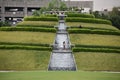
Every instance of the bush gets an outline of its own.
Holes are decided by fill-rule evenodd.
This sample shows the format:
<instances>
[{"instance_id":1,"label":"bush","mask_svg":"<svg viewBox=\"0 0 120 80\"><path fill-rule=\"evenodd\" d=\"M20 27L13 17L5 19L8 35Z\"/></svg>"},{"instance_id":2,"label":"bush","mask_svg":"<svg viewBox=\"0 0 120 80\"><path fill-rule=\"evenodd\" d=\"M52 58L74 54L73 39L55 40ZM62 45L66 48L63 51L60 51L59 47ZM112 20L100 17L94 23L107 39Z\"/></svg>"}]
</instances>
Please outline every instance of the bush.
<instances>
[{"instance_id":1,"label":"bush","mask_svg":"<svg viewBox=\"0 0 120 80\"><path fill-rule=\"evenodd\" d=\"M73 48L73 52L99 52L112 53L120 53L120 50L118 49L112 49L100 48L84 48L80 47L78 48Z\"/></svg>"},{"instance_id":2,"label":"bush","mask_svg":"<svg viewBox=\"0 0 120 80\"><path fill-rule=\"evenodd\" d=\"M56 17L39 17L32 16L28 17L25 17L24 20L27 21L58 21L58 18Z\"/></svg>"},{"instance_id":3,"label":"bush","mask_svg":"<svg viewBox=\"0 0 120 80\"><path fill-rule=\"evenodd\" d=\"M52 33L56 32L56 29L52 28L41 28L29 27L2 27L1 26L0 31L27 31L40 32L54 32Z\"/></svg>"},{"instance_id":4,"label":"bush","mask_svg":"<svg viewBox=\"0 0 120 80\"><path fill-rule=\"evenodd\" d=\"M0 42L0 45L18 45L31 46L37 46L41 47L39 46L44 47L49 47L51 45L47 44L37 43L38 44L32 43L18 43L6 42Z\"/></svg>"},{"instance_id":5,"label":"bush","mask_svg":"<svg viewBox=\"0 0 120 80\"><path fill-rule=\"evenodd\" d=\"M118 31L106 30L97 30L85 29L68 29L68 32L71 33L77 33L90 34L97 34L110 35L120 35L120 32Z\"/></svg>"},{"instance_id":6,"label":"bush","mask_svg":"<svg viewBox=\"0 0 120 80\"><path fill-rule=\"evenodd\" d=\"M7 21L4 22L0 21L0 27L5 26L11 26L11 24Z\"/></svg>"},{"instance_id":7,"label":"bush","mask_svg":"<svg viewBox=\"0 0 120 80\"><path fill-rule=\"evenodd\" d=\"M0 45L0 49L21 49L30 50L34 50L47 51L51 51L53 49L49 47L45 47L33 46L27 46L15 45Z\"/></svg>"},{"instance_id":8,"label":"bush","mask_svg":"<svg viewBox=\"0 0 120 80\"><path fill-rule=\"evenodd\" d=\"M91 14L87 14L75 13L67 13L65 14L69 17L77 17L90 18L95 18L95 16Z\"/></svg>"},{"instance_id":9,"label":"bush","mask_svg":"<svg viewBox=\"0 0 120 80\"><path fill-rule=\"evenodd\" d=\"M120 46L106 46L94 45L85 45L79 44L75 44L75 47L79 47L90 48L103 48L116 49L120 49Z\"/></svg>"},{"instance_id":10,"label":"bush","mask_svg":"<svg viewBox=\"0 0 120 80\"><path fill-rule=\"evenodd\" d=\"M107 20L100 19L90 18L79 18L71 17L67 17L66 20L66 22L79 22L92 23L103 24L107 24L111 25L112 24L111 21Z\"/></svg>"}]
</instances>

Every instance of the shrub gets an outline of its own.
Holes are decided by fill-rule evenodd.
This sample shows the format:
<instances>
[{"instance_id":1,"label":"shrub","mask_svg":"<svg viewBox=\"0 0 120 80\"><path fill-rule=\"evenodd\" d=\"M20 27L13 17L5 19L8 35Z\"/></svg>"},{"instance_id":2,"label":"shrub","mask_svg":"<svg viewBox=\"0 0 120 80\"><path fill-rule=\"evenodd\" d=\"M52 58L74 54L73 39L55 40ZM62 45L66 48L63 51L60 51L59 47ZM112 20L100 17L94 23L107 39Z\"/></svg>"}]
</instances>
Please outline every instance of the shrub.
<instances>
[{"instance_id":1,"label":"shrub","mask_svg":"<svg viewBox=\"0 0 120 80\"><path fill-rule=\"evenodd\" d=\"M45 47L49 47L51 45L47 44L37 43L38 44L32 43L18 43L6 42L0 42L0 45L18 45L31 46L37 46L41 47L39 46Z\"/></svg>"},{"instance_id":2,"label":"shrub","mask_svg":"<svg viewBox=\"0 0 120 80\"><path fill-rule=\"evenodd\" d=\"M91 34L97 34L110 35L120 35L120 32L118 31L106 30L97 30L85 29L68 29L68 32L71 33L78 33Z\"/></svg>"},{"instance_id":3,"label":"shrub","mask_svg":"<svg viewBox=\"0 0 120 80\"><path fill-rule=\"evenodd\" d=\"M28 46L16 45L0 45L0 49L21 49L30 50L34 50L47 51L51 51L53 49L50 47L45 47L33 46Z\"/></svg>"},{"instance_id":4,"label":"shrub","mask_svg":"<svg viewBox=\"0 0 120 80\"><path fill-rule=\"evenodd\" d=\"M66 22L79 22L92 23L105 24L107 24L111 25L112 23L108 20L101 19L89 18L79 18L71 17L67 17L66 20Z\"/></svg>"},{"instance_id":5,"label":"shrub","mask_svg":"<svg viewBox=\"0 0 120 80\"><path fill-rule=\"evenodd\" d=\"M1 26L0 31L28 31L41 32L55 32L57 31L53 28L41 28L29 27L2 27Z\"/></svg>"},{"instance_id":6,"label":"shrub","mask_svg":"<svg viewBox=\"0 0 120 80\"><path fill-rule=\"evenodd\" d=\"M27 21L58 21L58 18L56 17L39 17L32 16L28 17L25 17L24 20Z\"/></svg>"},{"instance_id":7,"label":"shrub","mask_svg":"<svg viewBox=\"0 0 120 80\"><path fill-rule=\"evenodd\" d=\"M100 48L84 48L80 47L78 48L73 48L73 52L99 52L112 53L120 53L120 50L118 49L112 49Z\"/></svg>"},{"instance_id":8,"label":"shrub","mask_svg":"<svg viewBox=\"0 0 120 80\"><path fill-rule=\"evenodd\" d=\"M91 14L87 14L75 13L67 13L65 14L69 17L77 17L90 18L95 18L95 16Z\"/></svg>"}]
</instances>

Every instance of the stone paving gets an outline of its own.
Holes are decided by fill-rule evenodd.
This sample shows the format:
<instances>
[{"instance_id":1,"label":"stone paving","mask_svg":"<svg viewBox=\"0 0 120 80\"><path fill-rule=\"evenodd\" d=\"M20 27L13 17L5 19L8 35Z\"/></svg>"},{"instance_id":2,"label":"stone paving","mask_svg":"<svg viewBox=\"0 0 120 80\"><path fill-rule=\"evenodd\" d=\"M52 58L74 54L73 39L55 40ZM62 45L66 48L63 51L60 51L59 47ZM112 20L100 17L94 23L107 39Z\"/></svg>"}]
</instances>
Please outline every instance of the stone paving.
<instances>
[{"instance_id":1,"label":"stone paving","mask_svg":"<svg viewBox=\"0 0 120 80\"><path fill-rule=\"evenodd\" d=\"M50 60L48 68L49 71L53 71L58 70L62 71L66 70L71 71L76 71L76 66L74 57L71 50L71 41L70 43L68 32L67 33L66 29L67 28L63 20L61 21L59 21L58 29L55 40L53 46L53 50L51 54ZM66 43L63 43L64 42Z\"/></svg>"}]
</instances>

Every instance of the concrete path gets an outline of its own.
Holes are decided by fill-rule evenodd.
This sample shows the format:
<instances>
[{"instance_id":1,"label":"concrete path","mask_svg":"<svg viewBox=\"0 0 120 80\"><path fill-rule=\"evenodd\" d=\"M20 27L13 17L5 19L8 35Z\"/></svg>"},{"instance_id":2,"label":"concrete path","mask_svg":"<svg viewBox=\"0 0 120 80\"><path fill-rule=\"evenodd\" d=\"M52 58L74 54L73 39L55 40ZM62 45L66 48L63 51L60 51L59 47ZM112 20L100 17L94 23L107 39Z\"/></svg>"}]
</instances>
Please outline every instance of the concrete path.
<instances>
[{"instance_id":1,"label":"concrete path","mask_svg":"<svg viewBox=\"0 0 120 80\"><path fill-rule=\"evenodd\" d=\"M55 70L61 70L64 71L62 70L76 71L76 66L74 57L71 50L71 45L70 41L69 36L66 30L66 26L64 22L63 21L59 21L58 29L55 40L53 46L53 50L51 54L50 60L48 68L49 71L52 70L50 71ZM64 47L63 42L65 41L65 50Z\"/></svg>"}]
</instances>

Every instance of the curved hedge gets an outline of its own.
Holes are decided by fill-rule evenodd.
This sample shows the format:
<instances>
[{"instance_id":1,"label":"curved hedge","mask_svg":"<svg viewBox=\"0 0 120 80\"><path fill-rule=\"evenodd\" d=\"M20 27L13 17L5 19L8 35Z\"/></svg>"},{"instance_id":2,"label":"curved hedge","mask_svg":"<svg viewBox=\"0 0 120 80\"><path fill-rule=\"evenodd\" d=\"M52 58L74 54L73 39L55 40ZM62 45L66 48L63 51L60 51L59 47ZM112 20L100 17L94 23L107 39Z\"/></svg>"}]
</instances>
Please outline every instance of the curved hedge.
<instances>
[{"instance_id":1,"label":"curved hedge","mask_svg":"<svg viewBox=\"0 0 120 80\"><path fill-rule=\"evenodd\" d=\"M29 16L30 17L26 17L25 16L24 21L58 21L58 18L56 17L41 17Z\"/></svg>"},{"instance_id":2,"label":"curved hedge","mask_svg":"<svg viewBox=\"0 0 120 80\"><path fill-rule=\"evenodd\" d=\"M56 29L54 28L41 28L29 27L2 27L1 26L0 31L27 31L40 32L54 32L52 33L56 32Z\"/></svg>"},{"instance_id":3,"label":"curved hedge","mask_svg":"<svg viewBox=\"0 0 120 80\"><path fill-rule=\"evenodd\" d=\"M90 18L80 18L72 17L68 17L64 20L66 20L66 22L79 22L92 23L103 24L107 24L112 25L111 21L102 19Z\"/></svg>"},{"instance_id":4,"label":"curved hedge","mask_svg":"<svg viewBox=\"0 0 120 80\"><path fill-rule=\"evenodd\" d=\"M90 18L95 18L95 16L91 14L87 14L75 13L66 13L67 17L77 17Z\"/></svg>"},{"instance_id":5,"label":"curved hedge","mask_svg":"<svg viewBox=\"0 0 120 80\"><path fill-rule=\"evenodd\" d=\"M86 48L80 47L78 48L73 48L73 52L99 52L112 53L120 53L120 50L118 49L113 49L101 48Z\"/></svg>"}]
</instances>

